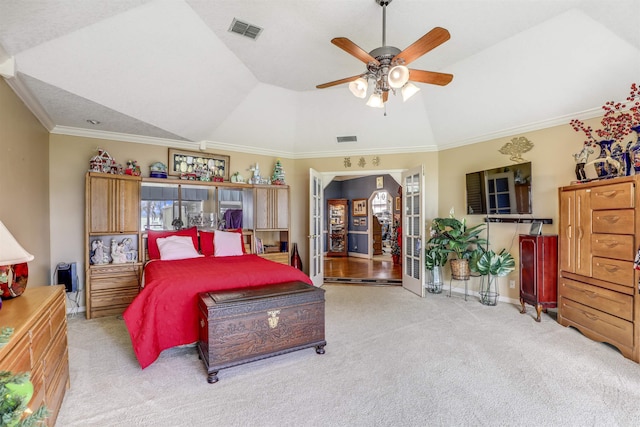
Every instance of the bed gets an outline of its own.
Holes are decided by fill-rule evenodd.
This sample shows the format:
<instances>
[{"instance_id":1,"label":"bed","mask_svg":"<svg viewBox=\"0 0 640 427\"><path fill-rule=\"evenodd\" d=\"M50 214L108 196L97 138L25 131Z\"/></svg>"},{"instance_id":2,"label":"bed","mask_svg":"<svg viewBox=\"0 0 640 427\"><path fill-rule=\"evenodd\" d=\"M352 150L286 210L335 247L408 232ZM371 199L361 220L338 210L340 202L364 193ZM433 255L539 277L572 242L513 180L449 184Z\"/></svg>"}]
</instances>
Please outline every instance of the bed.
<instances>
[{"instance_id":1,"label":"bed","mask_svg":"<svg viewBox=\"0 0 640 427\"><path fill-rule=\"evenodd\" d=\"M264 259L254 254L244 254L242 250L234 255L227 255L228 252L217 252L207 247L206 241L209 236L201 232L199 248L187 258L177 259L170 259L154 253L156 242L149 236L148 250L151 260L146 263L144 270L143 288L125 312L123 316L129 333L134 351L140 365L144 369L153 363L163 350L182 345L198 342L198 323L197 298L199 293L208 291L265 285L293 281L301 281L312 285L310 278L301 271L295 268ZM198 244L197 233L193 243L194 249Z\"/></svg>"}]
</instances>

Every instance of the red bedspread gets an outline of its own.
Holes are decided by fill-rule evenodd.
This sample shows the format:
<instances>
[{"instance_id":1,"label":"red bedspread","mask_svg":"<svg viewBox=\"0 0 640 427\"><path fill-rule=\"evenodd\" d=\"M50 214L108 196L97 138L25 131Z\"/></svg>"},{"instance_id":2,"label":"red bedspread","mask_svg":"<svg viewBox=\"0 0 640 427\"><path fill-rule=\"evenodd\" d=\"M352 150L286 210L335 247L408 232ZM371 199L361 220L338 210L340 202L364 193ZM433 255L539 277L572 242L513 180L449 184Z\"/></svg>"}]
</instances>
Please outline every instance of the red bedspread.
<instances>
[{"instance_id":1,"label":"red bedspread","mask_svg":"<svg viewBox=\"0 0 640 427\"><path fill-rule=\"evenodd\" d=\"M226 257L206 257L174 261L166 261L154 260L145 266L145 286L124 313L124 319L129 332L136 356L143 369L155 361L163 350L176 346L198 342L198 320L197 297L199 293L215 290L254 286L292 281L301 281L311 284L310 278L302 272L292 267L267 260L255 255Z\"/></svg>"}]
</instances>

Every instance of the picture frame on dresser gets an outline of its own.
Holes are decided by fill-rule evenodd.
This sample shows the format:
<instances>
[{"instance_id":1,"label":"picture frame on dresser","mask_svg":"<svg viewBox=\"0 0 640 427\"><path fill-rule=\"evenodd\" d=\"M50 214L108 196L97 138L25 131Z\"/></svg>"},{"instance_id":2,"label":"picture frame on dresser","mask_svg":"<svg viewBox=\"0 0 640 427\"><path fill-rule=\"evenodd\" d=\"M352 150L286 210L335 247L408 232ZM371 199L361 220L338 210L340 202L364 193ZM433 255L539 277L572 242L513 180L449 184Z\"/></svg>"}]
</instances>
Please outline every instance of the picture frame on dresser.
<instances>
[{"instance_id":1,"label":"picture frame on dresser","mask_svg":"<svg viewBox=\"0 0 640 427\"><path fill-rule=\"evenodd\" d=\"M181 150L169 148L168 153L169 175L178 176L185 174L196 173L196 171L209 172L211 173L212 178L220 178L224 181L230 181L230 156L224 155L193 151Z\"/></svg>"}]
</instances>

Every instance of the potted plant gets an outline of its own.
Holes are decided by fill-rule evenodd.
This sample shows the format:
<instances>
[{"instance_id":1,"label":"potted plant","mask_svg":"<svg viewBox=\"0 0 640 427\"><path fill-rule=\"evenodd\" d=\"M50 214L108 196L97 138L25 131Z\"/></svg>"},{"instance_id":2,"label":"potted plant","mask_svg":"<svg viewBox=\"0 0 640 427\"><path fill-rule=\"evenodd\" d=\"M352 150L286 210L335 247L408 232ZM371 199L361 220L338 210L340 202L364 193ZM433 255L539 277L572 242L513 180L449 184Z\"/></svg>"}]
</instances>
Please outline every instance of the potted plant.
<instances>
[{"instance_id":1,"label":"potted plant","mask_svg":"<svg viewBox=\"0 0 640 427\"><path fill-rule=\"evenodd\" d=\"M476 252L470 261L470 269L478 273L483 276L480 292L480 302L485 305L497 305L498 294L497 277L505 276L515 269L515 261L511 254L504 249L497 254L492 250ZM486 284L484 278L487 277Z\"/></svg>"},{"instance_id":2,"label":"potted plant","mask_svg":"<svg viewBox=\"0 0 640 427\"><path fill-rule=\"evenodd\" d=\"M34 392L29 373L14 374L8 371L0 371L0 395L2 398L0 401L0 425L12 427L16 426L21 427L25 427L39 425L44 425L43 421L49 414L45 406L41 406L35 412L30 413L27 406Z\"/></svg>"},{"instance_id":3,"label":"potted plant","mask_svg":"<svg viewBox=\"0 0 640 427\"><path fill-rule=\"evenodd\" d=\"M426 286L429 293L439 293L442 291L443 281L442 268L446 263L448 259L448 251L440 246L436 245L428 245L425 251L425 267L429 273L428 276Z\"/></svg>"},{"instance_id":4,"label":"potted plant","mask_svg":"<svg viewBox=\"0 0 640 427\"><path fill-rule=\"evenodd\" d=\"M451 260L452 272L452 277L457 280L468 280L470 273L469 264L469 260L474 253L481 250L479 245L486 244L486 239L478 237L484 230L484 224L479 224L472 227L467 227L466 223L466 219L459 220L451 214L450 217L433 219L431 227L431 237L428 244L436 246L449 253L453 253L455 258Z\"/></svg>"},{"instance_id":5,"label":"potted plant","mask_svg":"<svg viewBox=\"0 0 640 427\"><path fill-rule=\"evenodd\" d=\"M391 235L391 253L394 266L401 264L401 243L400 239L402 238L401 233L401 229L398 223L396 222Z\"/></svg>"}]
</instances>

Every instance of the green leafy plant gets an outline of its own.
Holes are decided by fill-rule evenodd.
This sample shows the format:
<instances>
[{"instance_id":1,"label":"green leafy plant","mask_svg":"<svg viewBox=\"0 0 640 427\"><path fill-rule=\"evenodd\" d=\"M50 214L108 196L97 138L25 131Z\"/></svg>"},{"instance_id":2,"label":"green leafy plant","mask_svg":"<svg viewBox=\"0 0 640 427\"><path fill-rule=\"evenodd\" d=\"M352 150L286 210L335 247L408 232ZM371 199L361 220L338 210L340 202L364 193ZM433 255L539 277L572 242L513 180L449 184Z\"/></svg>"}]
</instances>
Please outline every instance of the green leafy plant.
<instances>
[{"instance_id":1,"label":"green leafy plant","mask_svg":"<svg viewBox=\"0 0 640 427\"><path fill-rule=\"evenodd\" d=\"M448 259L448 251L444 250L440 247L435 245L429 245L425 250L425 268L428 270L434 270L435 267L440 266L444 266Z\"/></svg>"},{"instance_id":2,"label":"green leafy plant","mask_svg":"<svg viewBox=\"0 0 640 427\"><path fill-rule=\"evenodd\" d=\"M7 371L0 371L0 427L28 427L40 425L44 425L44 419L48 416L48 412L45 406L41 406L39 409L23 418L29 402L33 394L33 387L28 373L14 374Z\"/></svg>"},{"instance_id":3,"label":"green leafy plant","mask_svg":"<svg viewBox=\"0 0 640 427\"><path fill-rule=\"evenodd\" d=\"M515 261L511 254L504 249L503 249L497 254L492 250L488 250L476 253L470 260L470 266L471 270L480 274L498 277L506 276L515 269Z\"/></svg>"},{"instance_id":4,"label":"green leafy plant","mask_svg":"<svg viewBox=\"0 0 640 427\"><path fill-rule=\"evenodd\" d=\"M443 251L454 254L457 259L470 259L480 246L487 243L486 239L479 236L484 230L484 224L480 224L470 227L466 227L466 219L459 220L452 216L445 218L436 218L432 220L431 231L432 236L428 242L429 245L437 246Z\"/></svg>"}]
</instances>

